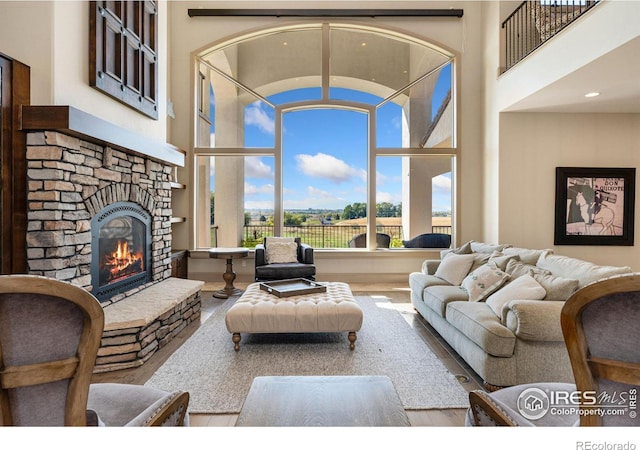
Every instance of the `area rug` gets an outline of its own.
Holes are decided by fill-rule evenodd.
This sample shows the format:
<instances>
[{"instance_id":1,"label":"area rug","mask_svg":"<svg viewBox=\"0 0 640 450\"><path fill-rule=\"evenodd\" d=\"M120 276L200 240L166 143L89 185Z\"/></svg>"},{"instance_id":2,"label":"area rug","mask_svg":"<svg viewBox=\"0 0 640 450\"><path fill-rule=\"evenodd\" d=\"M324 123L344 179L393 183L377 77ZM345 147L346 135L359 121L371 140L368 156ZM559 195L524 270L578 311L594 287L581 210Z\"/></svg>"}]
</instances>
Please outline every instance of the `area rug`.
<instances>
[{"instance_id":1,"label":"area rug","mask_svg":"<svg viewBox=\"0 0 640 450\"><path fill-rule=\"evenodd\" d=\"M469 405L467 392L385 297L355 296L363 311L364 317L362 329L358 332L355 350L350 352L346 333L290 334L262 334L242 335L240 352L234 352L231 337L224 323L225 313L235 300L230 298L170 357L148 381L146 385L167 390L184 390L190 393L190 412L195 413L239 413L253 379L258 376L299 375L388 375L393 382L405 409L465 408Z\"/></svg>"}]
</instances>

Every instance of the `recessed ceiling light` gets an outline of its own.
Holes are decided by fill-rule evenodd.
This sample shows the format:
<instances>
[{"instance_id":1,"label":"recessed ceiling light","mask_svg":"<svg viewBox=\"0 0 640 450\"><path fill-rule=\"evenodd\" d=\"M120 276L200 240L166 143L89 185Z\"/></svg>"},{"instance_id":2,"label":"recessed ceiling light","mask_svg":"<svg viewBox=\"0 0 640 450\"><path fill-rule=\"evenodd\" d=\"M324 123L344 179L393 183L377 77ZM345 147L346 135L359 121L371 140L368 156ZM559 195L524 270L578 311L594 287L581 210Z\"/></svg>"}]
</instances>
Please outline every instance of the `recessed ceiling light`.
<instances>
[{"instance_id":1,"label":"recessed ceiling light","mask_svg":"<svg viewBox=\"0 0 640 450\"><path fill-rule=\"evenodd\" d=\"M366 42L362 42L361 45L363 47L364 47L368 44Z\"/></svg>"},{"instance_id":2,"label":"recessed ceiling light","mask_svg":"<svg viewBox=\"0 0 640 450\"><path fill-rule=\"evenodd\" d=\"M585 97L589 98L598 96L599 95L601 94L598 92L591 92L586 94L585 93Z\"/></svg>"},{"instance_id":3,"label":"recessed ceiling light","mask_svg":"<svg viewBox=\"0 0 640 450\"><path fill-rule=\"evenodd\" d=\"M284 43L283 41L283 46L287 46L288 44L289 43L285 41Z\"/></svg>"}]
</instances>

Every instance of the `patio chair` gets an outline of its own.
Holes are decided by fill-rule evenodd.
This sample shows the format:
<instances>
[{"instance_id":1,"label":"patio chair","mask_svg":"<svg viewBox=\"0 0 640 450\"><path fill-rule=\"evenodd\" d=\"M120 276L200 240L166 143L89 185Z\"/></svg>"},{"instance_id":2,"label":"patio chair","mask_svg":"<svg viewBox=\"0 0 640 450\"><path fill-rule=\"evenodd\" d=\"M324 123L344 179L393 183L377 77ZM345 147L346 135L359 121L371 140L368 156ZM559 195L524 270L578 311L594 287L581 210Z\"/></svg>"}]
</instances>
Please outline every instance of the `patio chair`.
<instances>
[{"instance_id":1,"label":"patio chair","mask_svg":"<svg viewBox=\"0 0 640 450\"><path fill-rule=\"evenodd\" d=\"M404 248L449 248L451 244L451 235L443 233L424 233L416 236L409 240L402 240Z\"/></svg>"},{"instance_id":2,"label":"patio chair","mask_svg":"<svg viewBox=\"0 0 640 450\"><path fill-rule=\"evenodd\" d=\"M187 392L169 392L144 386L113 383L90 384L104 326L104 312L98 300L86 290L59 280L33 275L2 275L0 279L0 426L83 426L92 425L115 426L185 425L189 396Z\"/></svg>"},{"instance_id":3,"label":"patio chair","mask_svg":"<svg viewBox=\"0 0 640 450\"><path fill-rule=\"evenodd\" d=\"M573 371L575 384L559 383L538 383L509 387L490 393L478 390L470 392L470 406L466 419L467 425L478 426L569 426L578 424L582 426L640 426L640 419L636 416L632 397L640 385L640 327L640 275L633 274L609 278L586 286L572 295L566 302L561 312L561 325ZM554 398L575 399L568 403L566 399L558 407L579 407L582 414L554 414L547 411L554 397L551 392L563 394ZM607 408L619 410L624 407L628 408L626 414L606 414ZM583 401L576 401L577 394L583 395ZM529 409L527 401L532 405L539 400L539 404ZM597 407L601 409L605 414L595 414Z\"/></svg>"},{"instance_id":4,"label":"patio chair","mask_svg":"<svg viewBox=\"0 0 640 450\"><path fill-rule=\"evenodd\" d=\"M315 280L316 272L316 267L314 263L314 249L309 245L301 242L301 238L297 237L293 238L269 237L265 237L262 244L255 245L255 281L267 281L297 278L303 278L311 280Z\"/></svg>"},{"instance_id":5,"label":"patio chair","mask_svg":"<svg viewBox=\"0 0 640 450\"><path fill-rule=\"evenodd\" d=\"M350 248L366 248L367 244L367 236L366 232L353 237L348 244ZM390 246L391 239L390 235L383 233L376 233L376 242L377 248L389 248Z\"/></svg>"}]
</instances>

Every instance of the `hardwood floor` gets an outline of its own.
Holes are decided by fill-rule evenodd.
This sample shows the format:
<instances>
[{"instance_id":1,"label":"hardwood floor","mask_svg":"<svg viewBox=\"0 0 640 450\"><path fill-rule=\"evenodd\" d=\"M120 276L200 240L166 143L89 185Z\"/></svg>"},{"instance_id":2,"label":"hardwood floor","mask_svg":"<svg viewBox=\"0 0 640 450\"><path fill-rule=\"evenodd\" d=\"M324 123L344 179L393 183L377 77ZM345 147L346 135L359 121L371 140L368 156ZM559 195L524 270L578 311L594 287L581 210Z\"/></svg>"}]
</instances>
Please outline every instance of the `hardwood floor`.
<instances>
[{"instance_id":1,"label":"hardwood floor","mask_svg":"<svg viewBox=\"0 0 640 450\"><path fill-rule=\"evenodd\" d=\"M448 369L455 375L466 390L482 389L482 381L468 366L415 311L410 302L410 289L405 286L384 284L364 285L352 283L351 288L355 295L385 295L416 333L421 336ZM102 374L94 374L92 382L117 382L133 384L144 384L175 350L179 348L217 308L224 300L215 299L210 293L224 286L215 283L207 283L204 288L203 295L202 315L200 324L195 323L185 329L182 333L166 346L161 349L141 367ZM407 414L413 427L433 427L464 426L465 409L442 409L440 410L408 410ZM198 427L233 427L238 414L190 414L190 425ZM245 288L241 283L236 283L237 287Z\"/></svg>"}]
</instances>

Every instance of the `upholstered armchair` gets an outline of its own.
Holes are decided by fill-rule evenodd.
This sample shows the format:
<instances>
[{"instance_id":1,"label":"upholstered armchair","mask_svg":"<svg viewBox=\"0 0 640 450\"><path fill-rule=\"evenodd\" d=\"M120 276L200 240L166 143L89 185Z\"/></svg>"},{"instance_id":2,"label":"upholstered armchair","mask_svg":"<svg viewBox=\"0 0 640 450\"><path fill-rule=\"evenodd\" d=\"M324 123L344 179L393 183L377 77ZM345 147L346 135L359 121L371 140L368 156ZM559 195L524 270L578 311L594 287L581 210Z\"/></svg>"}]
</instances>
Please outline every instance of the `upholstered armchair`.
<instances>
[{"instance_id":1,"label":"upholstered armchair","mask_svg":"<svg viewBox=\"0 0 640 450\"><path fill-rule=\"evenodd\" d=\"M83 426L92 425L115 426L132 426L183 425L187 420L188 392L169 392L144 386L112 383L102 384L90 384L104 326L104 312L98 300L86 290L62 281L33 275L0 275L0 426Z\"/></svg>"},{"instance_id":2,"label":"upholstered armchair","mask_svg":"<svg viewBox=\"0 0 640 450\"><path fill-rule=\"evenodd\" d=\"M305 278L311 280L315 280L316 272L316 267L314 263L314 249L310 245L302 243L301 238L265 237L262 244L258 244L255 248L255 281L262 281L279 280L297 278Z\"/></svg>"},{"instance_id":3,"label":"upholstered armchair","mask_svg":"<svg viewBox=\"0 0 640 450\"><path fill-rule=\"evenodd\" d=\"M349 248L366 248L367 244L367 233L363 233L355 236L348 242ZM390 248L391 236L384 233L376 233L376 244L377 248Z\"/></svg>"},{"instance_id":4,"label":"upholstered armchair","mask_svg":"<svg viewBox=\"0 0 640 450\"><path fill-rule=\"evenodd\" d=\"M443 233L424 233L416 236L409 240L402 240L404 248L449 248L451 244L451 235Z\"/></svg>"},{"instance_id":5,"label":"upholstered armchair","mask_svg":"<svg viewBox=\"0 0 640 450\"><path fill-rule=\"evenodd\" d=\"M504 388L494 392L470 391L470 407L467 413L466 424L473 426L640 426L640 421L635 412L635 394L640 386L640 326L640 274L630 274L606 279L586 286L572 295L566 302L561 311L561 325L576 384L556 383L538 383ZM573 407L574 412L570 414L553 413L553 407L567 412ZM626 407L626 414L607 414L606 409L624 412ZM579 396L583 396L583 401L578 401Z\"/></svg>"}]
</instances>

